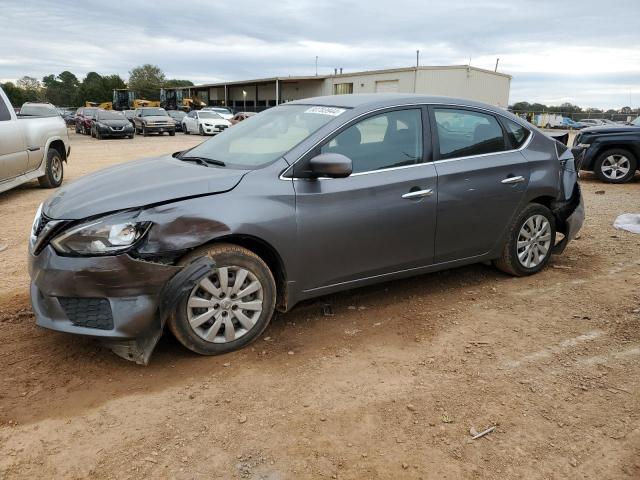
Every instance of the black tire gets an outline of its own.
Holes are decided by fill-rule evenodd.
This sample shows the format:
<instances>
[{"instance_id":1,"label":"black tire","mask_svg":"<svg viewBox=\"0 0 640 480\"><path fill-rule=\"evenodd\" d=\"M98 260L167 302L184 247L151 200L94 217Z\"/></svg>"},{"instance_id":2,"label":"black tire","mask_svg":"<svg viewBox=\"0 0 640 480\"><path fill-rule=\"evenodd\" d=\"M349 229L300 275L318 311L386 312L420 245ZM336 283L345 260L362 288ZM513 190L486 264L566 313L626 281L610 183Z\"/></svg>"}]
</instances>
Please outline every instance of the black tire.
<instances>
[{"instance_id":1,"label":"black tire","mask_svg":"<svg viewBox=\"0 0 640 480\"><path fill-rule=\"evenodd\" d=\"M207 341L195 333L189 322L187 311L187 304L191 291L184 295L179 301L175 311L170 317L168 323L169 328L180 343L193 352L203 355L215 355L230 352L243 347L254 341L266 328L273 317L276 301L276 285L273 275L266 263L256 254L242 247L231 244L218 244L198 249L184 257L179 263L185 265L202 256L208 256L215 260L217 267L236 266L248 270L256 277L262 286L262 294L263 308L253 327L237 339L223 343L215 343Z\"/></svg>"},{"instance_id":2,"label":"black tire","mask_svg":"<svg viewBox=\"0 0 640 480\"><path fill-rule=\"evenodd\" d=\"M80 128L80 127L76 122L75 127L75 132L76 134L80 134L81 133Z\"/></svg>"},{"instance_id":3,"label":"black tire","mask_svg":"<svg viewBox=\"0 0 640 480\"><path fill-rule=\"evenodd\" d=\"M182 127L183 133L189 135L187 134L191 134L190 133L187 128L185 124L183 124Z\"/></svg>"},{"instance_id":4,"label":"black tire","mask_svg":"<svg viewBox=\"0 0 640 480\"><path fill-rule=\"evenodd\" d=\"M203 136L205 135L204 129L203 128L201 124L199 127L199 134Z\"/></svg>"},{"instance_id":5,"label":"black tire","mask_svg":"<svg viewBox=\"0 0 640 480\"><path fill-rule=\"evenodd\" d=\"M172 131L169 132L169 136L175 136L175 131L176 130Z\"/></svg>"},{"instance_id":6,"label":"black tire","mask_svg":"<svg viewBox=\"0 0 640 480\"><path fill-rule=\"evenodd\" d=\"M494 265L504 272L514 276L525 276L534 274L540 271L547 265L551 256L556 236L556 228L555 219L551 211L543 205L533 203L527 205L517 216L510 226L507 235L507 240L505 244L500 258L494 260ZM536 215L541 215L546 218L549 223L550 231L549 247L544 258L536 265L532 267L528 267L523 264L518 257L518 250L517 245L521 230L527 221Z\"/></svg>"},{"instance_id":7,"label":"black tire","mask_svg":"<svg viewBox=\"0 0 640 480\"><path fill-rule=\"evenodd\" d=\"M133 139L134 137L133 133L132 135L127 135L128 140L129 139Z\"/></svg>"},{"instance_id":8,"label":"black tire","mask_svg":"<svg viewBox=\"0 0 640 480\"><path fill-rule=\"evenodd\" d=\"M95 134L95 138L98 140L102 140L103 138L102 134L98 131L96 131Z\"/></svg>"},{"instance_id":9,"label":"black tire","mask_svg":"<svg viewBox=\"0 0 640 480\"><path fill-rule=\"evenodd\" d=\"M632 153L624 149L610 149L603 152L597 157L594 163L593 170L597 178L604 182L616 184L620 184L629 182L633 178L638 167L638 160ZM611 156L618 156L625 157L628 163L629 169L627 173L620 177L614 178L613 170L609 175L603 171L604 162Z\"/></svg>"},{"instance_id":10,"label":"black tire","mask_svg":"<svg viewBox=\"0 0 640 480\"><path fill-rule=\"evenodd\" d=\"M148 134L146 126L143 126L142 129L142 134L145 138L146 136L147 138Z\"/></svg>"},{"instance_id":11,"label":"black tire","mask_svg":"<svg viewBox=\"0 0 640 480\"><path fill-rule=\"evenodd\" d=\"M64 162L62 156L58 150L54 148L50 148L47 152L46 158L45 175L38 178L40 186L44 188L57 188L62 184L64 176Z\"/></svg>"},{"instance_id":12,"label":"black tire","mask_svg":"<svg viewBox=\"0 0 640 480\"><path fill-rule=\"evenodd\" d=\"M96 133L93 128L92 130L91 128L90 132L90 136L94 138L96 138Z\"/></svg>"}]
</instances>

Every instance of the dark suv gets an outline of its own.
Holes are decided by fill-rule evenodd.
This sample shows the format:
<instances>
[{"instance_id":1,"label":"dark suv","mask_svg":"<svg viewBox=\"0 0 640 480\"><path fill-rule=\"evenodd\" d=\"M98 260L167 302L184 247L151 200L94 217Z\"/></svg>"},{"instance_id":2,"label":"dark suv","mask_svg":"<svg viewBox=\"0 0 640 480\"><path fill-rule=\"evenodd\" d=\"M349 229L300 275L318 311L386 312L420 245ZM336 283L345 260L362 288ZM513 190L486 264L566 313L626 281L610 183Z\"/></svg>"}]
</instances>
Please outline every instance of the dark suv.
<instances>
[{"instance_id":1,"label":"dark suv","mask_svg":"<svg viewBox=\"0 0 640 480\"><path fill-rule=\"evenodd\" d=\"M82 107L77 110L75 118L75 132L80 133L86 135L90 135L91 131L93 120L96 114L99 109L95 107Z\"/></svg>"},{"instance_id":2,"label":"dark suv","mask_svg":"<svg viewBox=\"0 0 640 480\"><path fill-rule=\"evenodd\" d=\"M640 166L640 116L629 125L593 127L581 130L576 136L574 142L574 153L582 163L581 170L593 171L598 178L605 182L621 184L631 181Z\"/></svg>"}]
</instances>

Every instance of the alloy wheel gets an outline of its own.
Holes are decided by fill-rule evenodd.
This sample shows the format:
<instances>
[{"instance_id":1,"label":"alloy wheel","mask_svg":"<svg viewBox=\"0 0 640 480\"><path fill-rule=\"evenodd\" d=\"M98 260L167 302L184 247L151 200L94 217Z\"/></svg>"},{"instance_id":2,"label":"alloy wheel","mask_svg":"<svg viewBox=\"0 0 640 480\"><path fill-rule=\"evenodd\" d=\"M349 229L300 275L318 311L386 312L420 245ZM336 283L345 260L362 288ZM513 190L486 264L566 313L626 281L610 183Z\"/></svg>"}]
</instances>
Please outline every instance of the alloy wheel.
<instances>
[{"instance_id":1,"label":"alloy wheel","mask_svg":"<svg viewBox=\"0 0 640 480\"><path fill-rule=\"evenodd\" d=\"M55 183L57 183L61 180L63 168L62 166L62 162L59 156L58 157L57 155L52 157L51 162L51 173Z\"/></svg>"},{"instance_id":2,"label":"alloy wheel","mask_svg":"<svg viewBox=\"0 0 640 480\"><path fill-rule=\"evenodd\" d=\"M548 254L551 247L551 227L547 218L539 213L528 218L522 226L518 235L517 244L517 257L522 266L526 268L534 268L544 261Z\"/></svg>"},{"instance_id":3,"label":"alloy wheel","mask_svg":"<svg viewBox=\"0 0 640 480\"><path fill-rule=\"evenodd\" d=\"M238 339L250 331L255 325L259 318L263 308L263 287L255 274L245 268L237 266L225 266L219 268L214 272L200 281L192 290L187 302L187 316L190 326L197 335L206 341L214 343L227 343Z\"/></svg>"},{"instance_id":4,"label":"alloy wheel","mask_svg":"<svg viewBox=\"0 0 640 480\"><path fill-rule=\"evenodd\" d=\"M605 158L602 163L601 168L602 174L607 178L611 180L618 180L627 175L631 167L629 159L625 156L620 154L614 154Z\"/></svg>"}]
</instances>

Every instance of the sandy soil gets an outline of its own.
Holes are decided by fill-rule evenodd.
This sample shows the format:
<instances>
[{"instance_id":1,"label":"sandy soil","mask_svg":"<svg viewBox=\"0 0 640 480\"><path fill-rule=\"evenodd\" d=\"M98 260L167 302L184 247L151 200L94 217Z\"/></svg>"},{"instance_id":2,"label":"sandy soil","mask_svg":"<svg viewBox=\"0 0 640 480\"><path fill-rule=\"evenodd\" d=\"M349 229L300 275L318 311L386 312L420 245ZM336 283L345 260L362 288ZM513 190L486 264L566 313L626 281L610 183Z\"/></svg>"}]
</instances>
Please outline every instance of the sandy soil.
<instances>
[{"instance_id":1,"label":"sandy soil","mask_svg":"<svg viewBox=\"0 0 640 480\"><path fill-rule=\"evenodd\" d=\"M128 363L89 340L36 329L27 296L26 248L29 229L36 206L51 192L29 185L0 195L0 473L0 478L226 478L285 479L318 478L360 479L365 478L451 479L455 478L640 479L640 236L611 228L617 214L640 211L640 181L622 186L603 185L586 173L582 180L588 217L580 237L542 273L530 278L510 278L487 266L479 265L376 286L307 302L275 320L259 341L243 351L215 358L198 357L181 348L168 334L162 339L148 368ZM67 171L68 180L107 165L184 148L201 141L197 136L156 137L101 142L72 134L73 151ZM495 432L473 441L469 430L481 431L495 424ZM322 315L322 305L331 304L333 316Z\"/></svg>"}]
</instances>

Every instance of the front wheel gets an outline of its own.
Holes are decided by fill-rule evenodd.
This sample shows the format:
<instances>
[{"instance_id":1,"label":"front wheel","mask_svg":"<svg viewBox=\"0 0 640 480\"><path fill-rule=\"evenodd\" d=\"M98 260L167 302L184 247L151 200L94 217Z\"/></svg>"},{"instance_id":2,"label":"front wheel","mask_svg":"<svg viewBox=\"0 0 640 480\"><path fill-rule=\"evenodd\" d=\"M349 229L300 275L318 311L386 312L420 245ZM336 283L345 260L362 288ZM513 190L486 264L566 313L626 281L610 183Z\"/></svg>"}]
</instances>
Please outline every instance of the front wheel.
<instances>
[{"instance_id":1,"label":"front wheel","mask_svg":"<svg viewBox=\"0 0 640 480\"><path fill-rule=\"evenodd\" d=\"M204 136L205 134L204 130L201 124L199 127L199 134Z\"/></svg>"},{"instance_id":2,"label":"front wheel","mask_svg":"<svg viewBox=\"0 0 640 480\"><path fill-rule=\"evenodd\" d=\"M182 130L184 134L190 134L189 130L187 128L186 124L183 123L182 126Z\"/></svg>"},{"instance_id":3,"label":"front wheel","mask_svg":"<svg viewBox=\"0 0 640 480\"><path fill-rule=\"evenodd\" d=\"M611 149L600 154L594 163L594 173L599 179L605 182L617 184L626 183L632 179L638 166L636 157L628 151L623 149Z\"/></svg>"},{"instance_id":4,"label":"front wheel","mask_svg":"<svg viewBox=\"0 0 640 480\"><path fill-rule=\"evenodd\" d=\"M276 300L276 287L273 275L264 261L254 253L237 245L227 244L220 244L199 249L186 256L179 264L185 265L202 256L208 256L214 260L216 267L189 292L182 297L168 323L170 329L178 340L187 348L199 354L206 355L222 354L242 348L256 339L265 329L273 316Z\"/></svg>"},{"instance_id":5,"label":"front wheel","mask_svg":"<svg viewBox=\"0 0 640 480\"><path fill-rule=\"evenodd\" d=\"M142 128L142 133L143 137L147 137L148 135L147 128L148 127L144 126Z\"/></svg>"},{"instance_id":6,"label":"front wheel","mask_svg":"<svg viewBox=\"0 0 640 480\"><path fill-rule=\"evenodd\" d=\"M494 265L499 269L514 276L527 276L541 271L549 261L555 241L556 231L555 218L548 208L539 204L528 204L520 213L510 227L506 243L503 249L501 257L494 261Z\"/></svg>"},{"instance_id":7,"label":"front wheel","mask_svg":"<svg viewBox=\"0 0 640 480\"><path fill-rule=\"evenodd\" d=\"M45 174L37 179L41 187L48 188L58 188L62 183L64 175L64 170L63 161L61 156L57 149L53 148L50 148L47 153L46 157Z\"/></svg>"}]
</instances>

